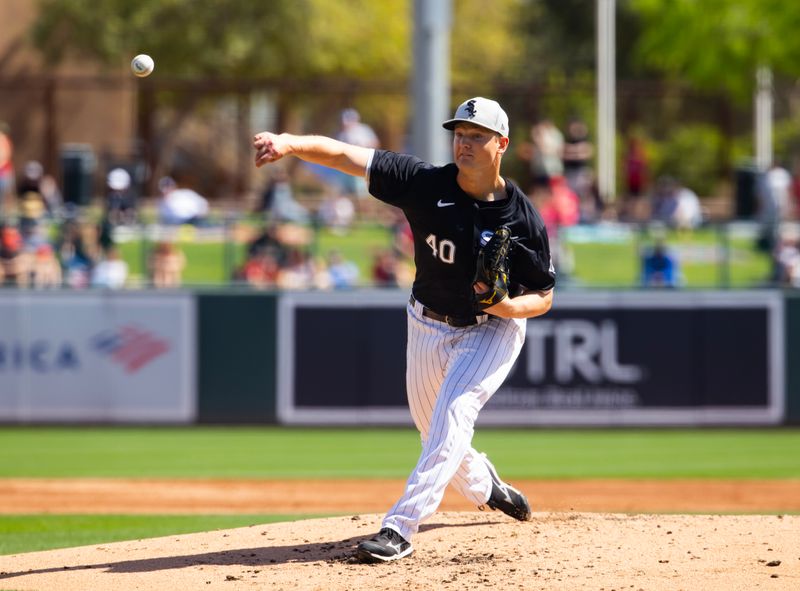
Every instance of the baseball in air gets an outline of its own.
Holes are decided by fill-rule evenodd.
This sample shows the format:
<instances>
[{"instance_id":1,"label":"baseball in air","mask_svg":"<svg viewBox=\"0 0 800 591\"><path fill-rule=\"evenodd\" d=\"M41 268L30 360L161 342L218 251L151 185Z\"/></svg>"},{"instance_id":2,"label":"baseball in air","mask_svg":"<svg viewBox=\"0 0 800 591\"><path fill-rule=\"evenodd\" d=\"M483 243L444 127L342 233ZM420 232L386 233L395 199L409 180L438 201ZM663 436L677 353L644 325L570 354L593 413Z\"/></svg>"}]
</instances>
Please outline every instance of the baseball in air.
<instances>
[{"instance_id":1,"label":"baseball in air","mask_svg":"<svg viewBox=\"0 0 800 591\"><path fill-rule=\"evenodd\" d=\"M131 68L134 74L139 77L145 77L149 75L153 72L155 65L154 61L148 54L139 54L132 59Z\"/></svg>"}]
</instances>

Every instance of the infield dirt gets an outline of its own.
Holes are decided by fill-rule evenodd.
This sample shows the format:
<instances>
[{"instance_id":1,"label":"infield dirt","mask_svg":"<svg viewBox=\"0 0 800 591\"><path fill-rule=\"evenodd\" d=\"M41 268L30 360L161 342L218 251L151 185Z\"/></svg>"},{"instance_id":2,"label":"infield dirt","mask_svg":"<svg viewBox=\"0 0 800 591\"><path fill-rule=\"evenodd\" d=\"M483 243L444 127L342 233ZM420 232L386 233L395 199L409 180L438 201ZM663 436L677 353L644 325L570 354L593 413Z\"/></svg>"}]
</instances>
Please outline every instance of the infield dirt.
<instances>
[{"instance_id":1,"label":"infield dirt","mask_svg":"<svg viewBox=\"0 0 800 591\"><path fill-rule=\"evenodd\" d=\"M800 515L643 514L648 511L751 512L798 511L800 483L794 481L740 482L635 482L631 481L515 482L528 492L537 510L531 522L518 523L498 513L446 509L462 502L449 493L441 510L425 523L413 541L415 554L397 563L365 566L352 561L354 546L377 531L383 511L402 486L402 481L369 481L360 485L379 502L381 512L267 525L6 556L0 556L0 588L19 590L135 590L220 589L227 591L262 589L341 591L364 589L461 590L496 589L551 590L739 591L800 589ZM16 509L57 512L102 512L119 510L109 500L119 493L118 503L139 497L140 504L128 507L127 512L176 512L178 499L187 511L277 511L279 506L312 512L322 508L305 506L301 491L313 486L312 496L336 500L354 495L357 503L366 496L341 482L226 482L226 487L214 488L214 482L114 481L20 481L0 480L0 510L11 513L11 499L17 499ZM165 503L158 505L159 495L177 485ZM92 500L91 506L78 511L80 499ZM34 508L50 499L49 509Z\"/></svg>"}]
</instances>

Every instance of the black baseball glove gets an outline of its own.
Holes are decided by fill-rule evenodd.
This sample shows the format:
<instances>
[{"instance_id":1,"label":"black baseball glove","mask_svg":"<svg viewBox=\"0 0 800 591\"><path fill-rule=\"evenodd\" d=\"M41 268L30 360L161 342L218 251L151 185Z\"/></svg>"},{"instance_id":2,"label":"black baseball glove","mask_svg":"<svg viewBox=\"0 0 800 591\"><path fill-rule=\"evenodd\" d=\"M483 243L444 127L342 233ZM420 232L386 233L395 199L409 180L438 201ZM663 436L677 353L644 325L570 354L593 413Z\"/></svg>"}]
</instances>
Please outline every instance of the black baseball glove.
<instances>
[{"instance_id":1,"label":"black baseball glove","mask_svg":"<svg viewBox=\"0 0 800 591\"><path fill-rule=\"evenodd\" d=\"M512 244L511 233L507 226L499 226L484 247L479 251L477 259L476 272L473 282L473 292L474 303L477 310L483 310L496 304L508 296L509 284L509 267L508 258Z\"/></svg>"}]
</instances>

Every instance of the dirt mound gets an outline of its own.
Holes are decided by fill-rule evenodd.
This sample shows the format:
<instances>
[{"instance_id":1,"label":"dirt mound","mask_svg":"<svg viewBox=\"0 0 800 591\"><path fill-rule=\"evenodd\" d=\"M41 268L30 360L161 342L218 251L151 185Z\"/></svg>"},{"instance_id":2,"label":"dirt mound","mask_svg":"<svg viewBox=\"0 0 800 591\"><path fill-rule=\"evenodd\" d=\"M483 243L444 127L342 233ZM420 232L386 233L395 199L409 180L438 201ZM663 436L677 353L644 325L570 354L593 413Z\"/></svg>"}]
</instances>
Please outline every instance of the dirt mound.
<instances>
[{"instance_id":1,"label":"dirt mound","mask_svg":"<svg viewBox=\"0 0 800 591\"><path fill-rule=\"evenodd\" d=\"M413 590L497 588L563 590L660 590L695 589L732 591L757 589L800 590L800 547L797 542L800 516L642 515L567 512L535 513L531 522L520 523L494 512L444 512L433 515L414 539L415 554L396 563L373 565L356 564L351 557L356 544L376 532L382 516L375 514L284 523L0 557L0 587L27 590L57 589L63 591L94 589L134 590L219 589L230 591L258 589L347 590L372 588Z\"/></svg>"}]
</instances>

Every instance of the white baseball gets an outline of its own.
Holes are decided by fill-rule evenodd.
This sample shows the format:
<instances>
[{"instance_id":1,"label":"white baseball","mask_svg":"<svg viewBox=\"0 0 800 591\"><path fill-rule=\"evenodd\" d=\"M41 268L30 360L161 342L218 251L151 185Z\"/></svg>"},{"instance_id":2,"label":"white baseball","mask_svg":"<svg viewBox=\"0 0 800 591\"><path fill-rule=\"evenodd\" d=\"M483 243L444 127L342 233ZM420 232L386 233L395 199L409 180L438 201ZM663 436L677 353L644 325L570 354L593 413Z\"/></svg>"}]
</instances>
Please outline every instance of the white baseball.
<instances>
[{"instance_id":1,"label":"white baseball","mask_svg":"<svg viewBox=\"0 0 800 591\"><path fill-rule=\"evenodd\" d=\"M154 61L148 54L139 54L132 59L131 68L134 74L139 77L145 77L149 75L153 72L155 65Z\"/></svg>"}]
</instances>

